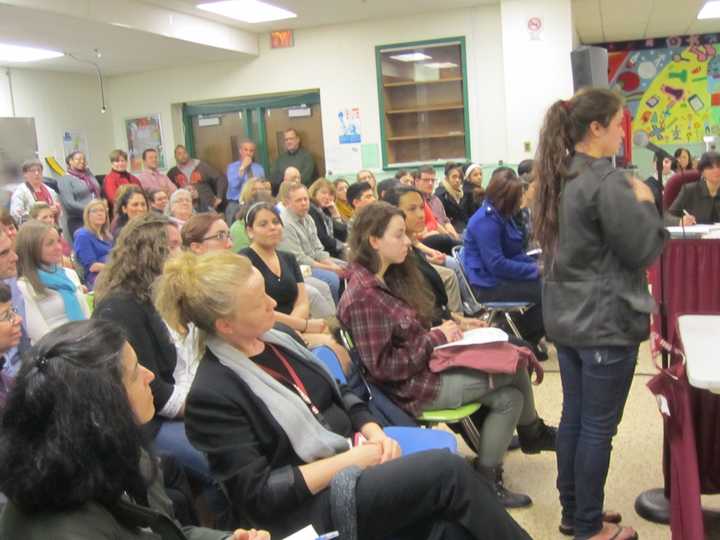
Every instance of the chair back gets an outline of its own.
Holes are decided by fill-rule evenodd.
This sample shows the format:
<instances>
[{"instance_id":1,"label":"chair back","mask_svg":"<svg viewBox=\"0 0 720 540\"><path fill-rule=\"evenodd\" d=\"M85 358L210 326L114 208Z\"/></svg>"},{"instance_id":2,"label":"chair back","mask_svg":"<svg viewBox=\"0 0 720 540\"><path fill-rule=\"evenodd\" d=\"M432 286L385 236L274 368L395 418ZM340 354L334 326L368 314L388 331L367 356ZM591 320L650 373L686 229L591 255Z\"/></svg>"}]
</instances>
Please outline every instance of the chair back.
<instances>
[{"instance_id":1,"label":"chair back","mask_svg":"<svg viewBox=\"0 0 720 540\"><path fill-rule=\"evenodd\" d=\"M688 183L695 182L700 179L700 175L698 171L694 170L689 170L687 171L679 172L671 176L664 188L662 198L663 206L663 210L668 210L678 196L682 186Z\"/></svg>"},{"instance_id":2,"label":"chair back","mask_svg":"<svg viewBox=\"0 0 720 540\"><path fill-rule=\"evenodd\" d=\"M347 377L347 384L354 393L368 404L370 410L383 427L392 426L417 426L418 422L386 396L378 386L368 381L365 375L367 371L356 348L349 332L345 329L341 329L338 333L344 347L348 350L351 360L350 372Z\"/></svg>"}]
</instances>

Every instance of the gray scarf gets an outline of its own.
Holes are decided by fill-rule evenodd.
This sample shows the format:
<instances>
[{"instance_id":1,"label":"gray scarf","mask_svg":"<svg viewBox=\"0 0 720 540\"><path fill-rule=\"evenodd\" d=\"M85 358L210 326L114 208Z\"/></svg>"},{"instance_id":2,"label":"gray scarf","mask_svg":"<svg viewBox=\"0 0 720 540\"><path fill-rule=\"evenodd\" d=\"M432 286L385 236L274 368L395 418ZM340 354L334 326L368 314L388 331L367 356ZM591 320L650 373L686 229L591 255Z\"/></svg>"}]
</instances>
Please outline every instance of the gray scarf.
<instances>
[{"instance_id":1,"label":"gray scarf","mask_svg":"<svg viewBox=\"0 0 720 540\"><path fill-rule=\"evenodd\" d=\"M243 353L216 336L208 336L207 347L218 359L221 364L230 369L251 388L254 393L265 405L286 434L296 454L307 464L350 449L348 440L327 429L318 421L298 395L276 380L253 362ZM270 330L261 337L262 341L280 346L305 361L326 370L314 357L309 350L301 346L290 336L275 330ZM328 380L332 383L335 394L339 396L339 390L328 372Z\"/></svg>"}]
</instances>

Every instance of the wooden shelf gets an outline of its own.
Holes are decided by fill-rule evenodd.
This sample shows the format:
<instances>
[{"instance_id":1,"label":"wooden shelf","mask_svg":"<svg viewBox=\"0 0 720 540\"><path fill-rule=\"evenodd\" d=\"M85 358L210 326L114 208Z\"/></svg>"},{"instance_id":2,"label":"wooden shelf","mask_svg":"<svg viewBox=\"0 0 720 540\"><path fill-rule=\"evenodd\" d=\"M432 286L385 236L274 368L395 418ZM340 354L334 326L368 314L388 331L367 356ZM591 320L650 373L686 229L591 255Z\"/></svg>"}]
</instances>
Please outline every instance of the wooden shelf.
<instances>
[{"instance_id":1,"label":"wooden shelf","mask_svg":"<svg viewBox=\"0 0 720 540\"><path fill-rule=\"evenodd\" d=\"M428 134L424 135L422 134L405 136L401 136L387 137L387 142L407 141L427 139L444 139L451 138L464 137L466 133L462 132L456 132L458 133L436 134Z\"/></svg>"},{"instance_id":2,"label":"wooden shelf","mask_svg":"<svg viewBox=\"0 0 720 540\"><path fill-rule=\"evenodd\" d=\"M409 81L397 82L385 83L382 85L386 88L413 86L427 85L444 83L451 82L459 82L464 79L461 77L451 77L451 78L423 81Z\"/></svg>"},{"instance_id":3,"label":"wooden shelf","mask_svg":"<svg viewBox=\"0 0 720 540\"><path fill-rule=\"evenodd\" d=\"M388 110L386 112L387 115L400 114L408 114L426 112L437 112L441 111L462 110L465 106L462 104L449 104L447 105L424 106L422 107Z\"/></svg>"}]
</instances>

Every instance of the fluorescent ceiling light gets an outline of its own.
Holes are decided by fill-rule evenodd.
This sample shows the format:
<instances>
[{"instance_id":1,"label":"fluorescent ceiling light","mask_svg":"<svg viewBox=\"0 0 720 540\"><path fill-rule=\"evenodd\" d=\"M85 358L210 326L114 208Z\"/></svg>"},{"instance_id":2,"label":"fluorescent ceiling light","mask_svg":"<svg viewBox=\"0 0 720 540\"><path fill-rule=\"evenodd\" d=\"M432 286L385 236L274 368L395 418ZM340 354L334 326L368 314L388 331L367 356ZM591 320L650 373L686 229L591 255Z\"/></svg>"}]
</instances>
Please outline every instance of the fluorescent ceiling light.
<instances>
[{"instance_id":1,"label":"fluorescent ceiling light","mask_svg":"<svg viewBox=\"0 0 720 540\"><path fill-rule=\"evenodd\" d=\"M697 19L707 19L720 18L720 1L716 0L710 0L712 1L707 1L698 14Z\"/></svg>"},{"instance_id":2,"label":"fluorescent ceiling light","mask_svg":"<svg viewBox=\"0 0 720 540\"><path fill-rule=\"evenodd\" d=\"M18 62L16 63L31 62L65 56L60 52L44 49L0 43L0 61L7 62Z\"/></svg>"},{"instance_id":3,"label":"fluorescent ceiling light","mask_svg":"<svg viewBox=\"0 0 720 540\"><path fill-rule=\"evenodd\" d=\"M197 8L247 23L257 23L281 20L297 17L297 14L288 10L268 4L259 0L226 0L200 4L196 6Z\"/></svg>"},{"instance_id":4,"label":"fluorescent ceiling light","mask_svg":"<svg viewBox=\"0 0 720 540\"><path fill-rule=\"evenodd\" d=\"M458 65L454 63L450 62L432 62L434 63L430 63L422 64L425 66L429 68L438 69L445 69L454 68L458 67Z\"/></svg>"},{"instance_id":5,"label":"fluorescent ceiling light","mask_svg":"<svg viewBox=\"0 0 720 540\"><path fill-rule=\"evenodd\" d=\"M430 56L422 53L416 52L414 53L406 53L390 56L390 58L396 60L404 62L416 62L424 60L430 60L433 58Z\"/></svg>"}]
</instances>

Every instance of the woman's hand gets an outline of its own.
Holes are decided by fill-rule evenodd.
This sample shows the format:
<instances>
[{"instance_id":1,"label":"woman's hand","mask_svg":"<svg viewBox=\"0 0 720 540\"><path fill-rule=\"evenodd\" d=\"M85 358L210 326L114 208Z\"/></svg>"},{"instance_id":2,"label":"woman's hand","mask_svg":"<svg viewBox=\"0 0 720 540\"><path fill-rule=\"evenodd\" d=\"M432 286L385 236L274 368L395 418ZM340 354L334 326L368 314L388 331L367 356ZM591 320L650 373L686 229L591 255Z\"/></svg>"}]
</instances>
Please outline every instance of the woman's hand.
<instances>
[{"instance_id":1,"label":"woman's hand","mask_svg":"<svg viewBox=\"0 0 720 540\"><path fill-rule=\"evenodd\" d=\"M261 530L260 531L253 529L249 530L240 529L236 529L233 533L229 540L270 540L271 538L269 531Z\"/></svg>"},{"instance_id":2,"label":"woman's hand","mask_svg":"<svg viewBox=\"0 0 720 540\"><path fill-rule=\"evenodd\" d=\"M445 336L448 343L456 341L463 337L462 331L458 325L455 321L450 320L444 322L440 325L435 328L440 330Z\"/></svg>"},{"instance_id":3,"label":"woman's hand","mask_svg":"<svg viewBox=\"0 0 720 540\"><path fill-rule=\"evenodd\" d=\"M304 333L321 333L325 332L327 328L324 319L307 319L307 326Z\"/></svg>"},{"instance_id":4,"label":"woman's hand","mask_svg":"<svg viewBox=\"0 0 720 540\"><path fill-rule=\"evenodd\" d=\"M347 454L350 458L353 464L364 470L365 469L380 464L383 456L383 449L381 445L377 443L366 443L359 446L357 446L347 451Z\"/></svg>"},{"instance_id":5,"label":"woman's hand","mask_svg":"<svg viewBox=\"0 0 720 540\"><path fill-rule=\"evenodd\" d=\"M446 259L446 255L439 251L432 249L427 253L427 259L430 263L438 265L443 265Z\"/></svg>"},{"instance_id":6,"label":"woman's hand","mask_svg":"<svg viewBox=\"0 0 720 540\"><path fill-rule=\"evenodd\" d=\"M687 212L686 211L680 221L680 225L683 226L691 226L697 224L697 222L695 216Z\"/></svg>"},{"instance_id":7,"label":"woman's hand","mask_svg":"<svg viewBox=\"0 0 720 540\"><path fill-rule=\"evenodd\" d=\"M382 454L380 463L384 463L401 457L402 451L398 442L387 436L383 430L380 428L373 431L371 436L366 438L368 439L368 444L379 444L382 450Z\"/></svg>"},{"instance_id":8,"label":"woman's hand","mask_svg":"<svg viewBox=\"0 0 720 540\"><path fill-rule=\"evenodd\" d=\"M459 326L462 331L470 330L477 328L484 328L489 326L487 322L479 319L469 318L459 315L452 314L452 316L455 321Z\"/></svg>"}]
</instances>

